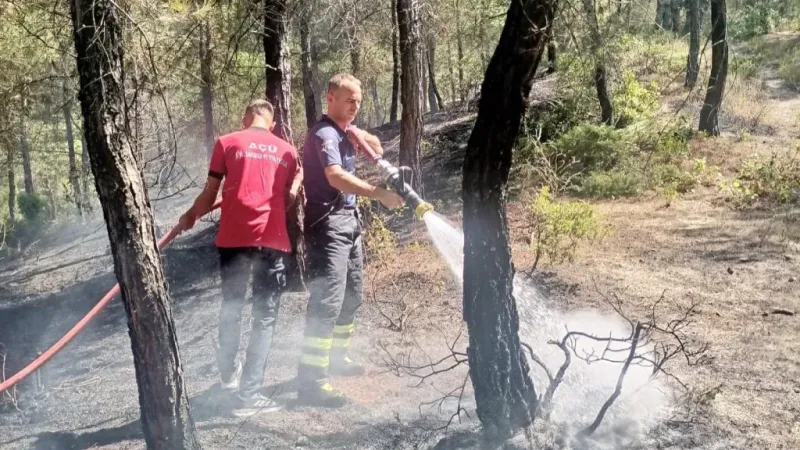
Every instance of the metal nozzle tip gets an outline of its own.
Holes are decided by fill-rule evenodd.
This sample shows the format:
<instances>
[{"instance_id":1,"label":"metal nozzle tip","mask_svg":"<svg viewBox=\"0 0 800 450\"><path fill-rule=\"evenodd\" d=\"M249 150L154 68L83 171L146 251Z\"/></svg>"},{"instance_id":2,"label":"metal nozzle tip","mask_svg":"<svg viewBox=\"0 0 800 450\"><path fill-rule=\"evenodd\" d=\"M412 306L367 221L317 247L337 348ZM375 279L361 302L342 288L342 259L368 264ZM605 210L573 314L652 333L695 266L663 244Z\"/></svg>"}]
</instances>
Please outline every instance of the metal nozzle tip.
<instances>
[{"instance_id":1,"label":"metal nozzle tip","mask_svg":"<svg viewBox=\"0 0 800 450\"><path fill-rule=\"evenodd\" d=\"M427 202L423 201L415 208L415 214L417 218L421 220L425 213L433 211L434 209L433 205Z\"/></svg>"}]
</instances>

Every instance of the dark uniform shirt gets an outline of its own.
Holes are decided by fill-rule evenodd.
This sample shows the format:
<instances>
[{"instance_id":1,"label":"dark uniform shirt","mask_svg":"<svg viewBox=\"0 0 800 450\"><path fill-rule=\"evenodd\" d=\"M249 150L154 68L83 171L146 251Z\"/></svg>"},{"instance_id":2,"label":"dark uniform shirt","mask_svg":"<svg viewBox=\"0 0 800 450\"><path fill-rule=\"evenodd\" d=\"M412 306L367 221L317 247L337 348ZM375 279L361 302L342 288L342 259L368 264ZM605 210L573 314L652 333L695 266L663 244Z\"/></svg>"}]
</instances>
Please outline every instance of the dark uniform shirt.
<instances>
[{"instance_id":1,"label":"dark uniform shirt","mask_svg":"<svg viewBox=\"0 0 800 450\"><path fill-rule=\"evenodd\" d=\"M310 130L303 148L303 162L304 178L303 182L307 203L308 215L315 215L319 212L324 213L336 209L343 208L352 209L356 207L356 194L345 194L330 185L325 175L325 168L332 165L340 165L343 169L351 174L355 174L355 165L356 153L345 132L327 116L323 115L319 122Z\"/></svg>"}]
</instances>

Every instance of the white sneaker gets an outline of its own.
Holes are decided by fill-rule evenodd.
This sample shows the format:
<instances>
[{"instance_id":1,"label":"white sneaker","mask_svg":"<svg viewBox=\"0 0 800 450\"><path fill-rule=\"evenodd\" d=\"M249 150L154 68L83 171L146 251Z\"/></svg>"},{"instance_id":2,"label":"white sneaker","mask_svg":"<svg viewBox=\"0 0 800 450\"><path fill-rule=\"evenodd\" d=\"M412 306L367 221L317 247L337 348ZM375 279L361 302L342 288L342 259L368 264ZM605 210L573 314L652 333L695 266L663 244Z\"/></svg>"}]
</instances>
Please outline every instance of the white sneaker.
<instances>
[{"instance_id":1,"label":"white sneaker","mask_svg":"<svg viewBox=\"0 0 800 450\"><path fill-rule=\"evenodd\" d=\"M225 391L235 392L239 387L239 383L241 375L243 370L243 366L241 362L237 361L234 372L231 376L229 380L226 381L223 377L220 377L220 381L221 389Z\"/></svg>"}]
</instances>

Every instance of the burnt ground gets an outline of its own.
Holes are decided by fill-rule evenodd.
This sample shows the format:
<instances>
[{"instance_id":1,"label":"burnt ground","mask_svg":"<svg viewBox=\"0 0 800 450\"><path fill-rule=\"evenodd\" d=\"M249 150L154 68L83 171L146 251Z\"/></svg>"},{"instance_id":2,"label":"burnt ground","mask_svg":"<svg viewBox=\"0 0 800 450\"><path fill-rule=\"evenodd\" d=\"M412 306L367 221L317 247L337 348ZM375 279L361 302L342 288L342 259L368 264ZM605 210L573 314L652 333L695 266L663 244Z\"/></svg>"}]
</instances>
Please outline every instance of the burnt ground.
<instances>
[{"instance_id":1,"label":"burnt ground","mask_svg":"<svg viewBox=\"0 0 800 450\"><path fill-rule=\"evenodd\" d=\"M673 371L699 395L693 413L678 415L653 430L646 438L624 448L653 449L800 449L800 304L797 279L800 275L797 209L736 211L721 203L716 188L703 188L672 202L671 207L653 193L637 199L595 202L611 231L599 243L580 247L576 263L552 266L543 262L534 281L560 310L592 309L609 312L601 296L618 292L632 315L646 314L653 301L663 294L667 309L696 302L700 305L690 336L710 342L709 363L695 368L679 364ZM387 372L384 349L422 361L446 354L448 344L462 331L459 287L429 242L422 225L402 215L388 221L399 243L392 259L369 258L363 306L354 347L370 369L367 376L336 382L353 400L345 409L330 411L292 406L305 296L298 293L285 295L264 390L287 403L287 411L241 419L229 417L226 399L219 395L213 353L220 296L210 222L203 223L164 252L184 371L193 414L204 448L339 449L484 448L474 433L475 416L468 386L463 404L471 416L445 433L442 429L455 410L455 400L423 407L461 384L465 372L463 367L417 385L419 380ZM19 387L17 411L5 397L0 408L0 449L143 449L138 419L137 392L124 310L116 299L74 342ZM114 282L104 226L97 220L60 231L19 257L0 259L0 339L7 351L6 375L13 373L70 328ZM447 111L427 120L427 139L434 144L423 161L428 196L442 212L458 223L461 158L473 117L470 111ZM798 124L784 117L798 117L797 94L764 95L771 115L762 120L780 125L746 143L729 134L714 142L701 139L692 150L728 172L747 154L792 147ZM509 205L516 268L523 273L533 260L524 235L524 200L520 197ZM158 221L171 224L192 198L188 194L155 204ZM378 130L387 144L387 157L396 161L397 124ZM403 332L390 329L388 317L397 322L404 307L412 313ZM623 448L609 444L597 448Z\"/></svg>"}]
</instances>

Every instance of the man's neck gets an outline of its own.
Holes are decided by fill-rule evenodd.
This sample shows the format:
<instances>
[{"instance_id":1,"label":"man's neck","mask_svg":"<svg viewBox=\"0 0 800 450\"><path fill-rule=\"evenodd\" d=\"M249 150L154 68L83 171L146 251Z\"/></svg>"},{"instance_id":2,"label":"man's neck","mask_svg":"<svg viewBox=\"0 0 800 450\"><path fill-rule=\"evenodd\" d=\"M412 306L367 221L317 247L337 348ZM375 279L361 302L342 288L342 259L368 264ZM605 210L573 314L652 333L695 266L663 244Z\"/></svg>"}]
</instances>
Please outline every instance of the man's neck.
<instances>
[{"instance_id":1,"label":"man's neck","mask_svg":"<svg viewBox=\"0 0 800 450\"><path fill-rule=\"evenodd\" d=\"M328 116L330 120L334 122L342 131L346 131L348 127L350 124L350 122L345 120L338 120L332 117Z\"/></svg>"},{"instance_id":2,"label":"man's neck","mask_svg":"<svg viewBox=\"0 0 800 450\"><path fill-rule=\"evenodd\" d=\"M248 128L256 128L263 129L269 131L269 126L270 124L265 121L261 120L254 120Z\"/></svg>"}]
</instances>

